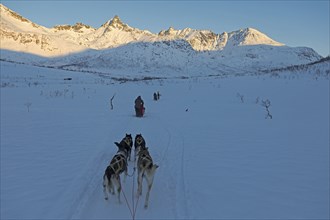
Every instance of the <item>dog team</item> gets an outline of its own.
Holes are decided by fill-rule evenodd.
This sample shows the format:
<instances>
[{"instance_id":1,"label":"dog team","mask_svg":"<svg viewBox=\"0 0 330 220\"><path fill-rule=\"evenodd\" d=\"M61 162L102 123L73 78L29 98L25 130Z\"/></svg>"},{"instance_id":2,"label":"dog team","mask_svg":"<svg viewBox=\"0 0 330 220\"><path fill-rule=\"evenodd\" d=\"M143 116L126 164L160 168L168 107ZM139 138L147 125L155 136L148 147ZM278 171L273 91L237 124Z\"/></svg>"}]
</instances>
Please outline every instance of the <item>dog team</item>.
<instances>
[{"instance_id":1,"label":"dog team","mask_svg":"<svg viewBox=\"0 0 330 220\"><path fill-rule=\"evenodd\" d=\"M119 203L120 201L120 194L122 186L120 180L120 176L124 171L125 173L124 179L127 176L128 160L131 161L131 153L133 146L133 140L131 134L126 134L124 138L119 143L115 141L115 144L118 148L118 150L107 167L104 174L103 179L103 188L104 194L106 201L108 198L108 193L115 195L115 189L116 187ZM142 181L144 177L147 182L148 186L148 190L145 198L145 202L144 207L146 208L148 207L150 191L153 183L154 175L156 170L159 166L153 163L153 161L150 155L144 139L141 134L137 134L134 141L134 164L137 159L138 183L137 196L142 195Z\"/></svg>"}]
</instances>

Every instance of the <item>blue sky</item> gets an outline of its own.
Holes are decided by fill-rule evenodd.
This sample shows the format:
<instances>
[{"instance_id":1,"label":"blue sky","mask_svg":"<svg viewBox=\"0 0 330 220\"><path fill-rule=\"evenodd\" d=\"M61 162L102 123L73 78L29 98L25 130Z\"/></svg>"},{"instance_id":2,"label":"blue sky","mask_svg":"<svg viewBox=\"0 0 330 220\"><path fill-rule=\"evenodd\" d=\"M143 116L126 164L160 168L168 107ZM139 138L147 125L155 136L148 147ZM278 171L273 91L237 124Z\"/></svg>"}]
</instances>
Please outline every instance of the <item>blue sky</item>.
<instances>
[{"instance_id":1,"label":"blue sky","mask_svg":"<svg viewBox=\"0 0 330 220\"><path fill-rule=\"evenodd\" d=\"M74 24L77 22L81 22L97 28L117 14L123 22L133 27L150 31L156 33L162 30L167 29L171 26L177 29L182 29L188 27L195 29L204 29L211 30L216 33L229 32L248 27L253 27L264 33L273 39L289 46L305 46L310 47L317 51L320 55L325 56L329 55L329 43L330 39L329 34L329 0L315 0L309 1L305 0L287 1L282 0L272 1L237 1L149 1L109 1L105 0L101 1L67 1L63 0L57 1L36 1L24 0L14 1L2 0L1 3L37 24L49 27L61 24Z\"/></svg>"}]
</instances>

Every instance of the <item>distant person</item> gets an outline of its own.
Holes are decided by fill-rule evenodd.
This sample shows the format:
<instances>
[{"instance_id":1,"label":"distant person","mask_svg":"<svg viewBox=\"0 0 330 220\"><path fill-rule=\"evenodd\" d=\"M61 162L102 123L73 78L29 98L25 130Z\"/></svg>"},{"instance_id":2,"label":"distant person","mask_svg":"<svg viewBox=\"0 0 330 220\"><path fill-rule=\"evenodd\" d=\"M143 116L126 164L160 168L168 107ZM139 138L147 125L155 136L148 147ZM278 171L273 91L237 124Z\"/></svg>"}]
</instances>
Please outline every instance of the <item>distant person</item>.
<instances>
[{"instance_id":1,"label":"distant person","mask_svg":"<svg viewBox=\"0 0 330 220\"><path fill-rule=\"evenodd\" d=\"M156 101L158 100L158 96L156 92L153 94L153 98L155 102Z\"/></svg>"},{"instance_id":2,"label":"distant person","mask_svg":"<svg viewBox=\"0 0 330 220\"><path fill-rule=\"evenodd\" d=\"M138 96L135 100L135 107L136 117L143 117L145 109L144 105L144 101L142 100L141 96Z\"/></svg>"},{"instance_id":3,"label":"distant person","mask_svg":"<svg viewBox=\"0 0 330 220\"><path fill-rule=\"evenodd\" d=\"M160 98L160 94L158 90L157 95L157 100L161 99Z\"/></svg>"}]
</instances>

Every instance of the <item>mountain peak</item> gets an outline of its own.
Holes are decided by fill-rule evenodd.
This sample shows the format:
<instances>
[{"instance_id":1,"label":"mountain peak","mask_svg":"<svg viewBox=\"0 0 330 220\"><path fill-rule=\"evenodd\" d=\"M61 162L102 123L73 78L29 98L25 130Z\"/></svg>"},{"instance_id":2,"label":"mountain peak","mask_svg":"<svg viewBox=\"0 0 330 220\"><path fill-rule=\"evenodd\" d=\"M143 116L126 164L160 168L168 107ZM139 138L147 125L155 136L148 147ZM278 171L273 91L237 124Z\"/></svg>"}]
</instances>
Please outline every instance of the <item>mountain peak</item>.
<instances>
[{"instance_id":1,"label":"mountain peak","mask_svg":"<svg viewBox=\"0 0 330 220\"><path fill-rule=\"evenodd\" d=\"M171 26L166 30L164 30L160 31L158 35L161 36L165 36L176 35L177 33L177 31Z\"/></svg>"},{"instance_id":2,"label":"mountain peak","mask_svg":"<svg viewBox=\"0 0 330 220\"><path fill-rule=\"evenodd\" d=\"M118 15L115 15L113 19L111 19L109 25L113 27L123 27L125 25L121 20Z\"/></svg>"},{"instance_id":3,"label":"mountain peak","mask_svg":"<svg viewBox=\"0 0 330 220\"><path fill-rule=\"evenodd\" d=\"M237 46L240 45L254 45L263 44L277 46L283 46L285 45L272 39L265 34L261 32L254 28L248 27L249 28L240 29L240 30L229 33L229 38L231 38L231 45Z\"/></svg>"},{"instance_id":4,"label":"mountain peak","mask_svg":"<svg viewBox=\"0 0 330 220\"><path fill-rule=\"evenodd\" d=\"M101 26L106 28L111 27L117 29L127 29L129 26L121 21L121 20L118 15L116 15L111 19L109 20L104 24Z\"/></svg>"}]
</instances>

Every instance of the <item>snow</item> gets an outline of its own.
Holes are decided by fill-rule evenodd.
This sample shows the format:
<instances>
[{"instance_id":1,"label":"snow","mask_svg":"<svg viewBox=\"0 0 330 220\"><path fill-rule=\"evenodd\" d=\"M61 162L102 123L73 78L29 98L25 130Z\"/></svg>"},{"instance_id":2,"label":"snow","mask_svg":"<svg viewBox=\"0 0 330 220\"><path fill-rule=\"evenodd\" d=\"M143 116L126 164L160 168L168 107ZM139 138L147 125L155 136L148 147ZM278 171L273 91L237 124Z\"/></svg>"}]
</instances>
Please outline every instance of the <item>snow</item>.
<instances>
[{"instance_id":1,"label":"snow","mask_svg":"<svg viewBox=\"0 0 330 220\"><path fill-rule=\"evenodd\" d=\"M113 142L122 140L126 133L136 134L142 133L155 163L161 166L157 169L147 211L143 207L146 188L140 198L136 198L137 177L128 177L121 185L131 207L138 202L135 217L139 219L270 219L329 219L329 77L314 77L310 74L299 73L272 75L195 77L184 79L174 78L120 82L94 74L51 69L5 62L1 62L1 219L132 219L122 194L122 205L114 195L106 202L103 197L102 178L105 169L117 149ZM133 101L140 94L146 103L146 115L142 118L134 117ZM271 100L270 112L274 119L265 119L266 111L260 101ZM152 101L152 95L156 90L161 92L160 101ZM129 174L133 174L134 163L129 161ZM114 95L114 109L110 110L110 98ZM63 80L71 76L72 80Z\"/></svg>"}]
</instances>

